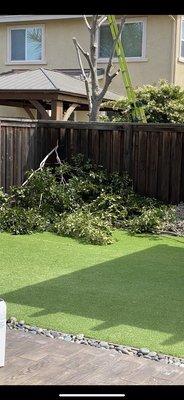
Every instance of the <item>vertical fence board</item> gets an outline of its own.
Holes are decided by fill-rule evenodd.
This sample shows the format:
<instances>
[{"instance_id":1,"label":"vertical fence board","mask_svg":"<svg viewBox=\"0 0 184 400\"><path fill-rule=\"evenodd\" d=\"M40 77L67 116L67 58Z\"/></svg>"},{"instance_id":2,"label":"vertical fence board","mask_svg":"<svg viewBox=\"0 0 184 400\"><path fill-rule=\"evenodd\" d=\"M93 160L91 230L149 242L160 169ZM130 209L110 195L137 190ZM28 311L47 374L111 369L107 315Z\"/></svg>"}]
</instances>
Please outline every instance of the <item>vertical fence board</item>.
<instances>
[{"instance_id":1,"label":"vertical fence board","mask_svg":"<svg viewBox=\"0 0 184 400\"><path fill-rule=\"evenodd\" d=\"M133 136L133 169L132 176L134 187L137 192L138 189L138 152L139 146L138 148L139 140L139 132L135 130Z\"/></svg>"},{"instance_id":2,"label":"vertical fence board","mask_svg":"<svg viewBox=\"0 0 184 400\"><path fill-rule=\"evenodd\" d=\"M149 132L149 146L150 144L149 150L149 154L147 167L149 163L149 167L148 172L149 173L148 184L148 195L150 196L157 197L157 184L158 164L158 132Z\"/></svg>"},{"instance_id":3,"label":"vertical fence board","mask_svg":"<svg viewBox=\"0 0 184 400\"><path fill-rule=\"evenodd\" d=\"M131 125L127 127L123 134L124 134L124 160L123 167L124 171L127 171L131 176L132 174L132 154L133 140L133 136L132 127Z\"/></svg>"},{"instance_id":4,"label":"vertical fence board","mask_svg":"<svg viewBox=\"0 0 184 400\"><path fill-rule=\"evenodd\" d=\"M121 135L119 131L113 131L112 136L112 171L115 172L119 172L120 170L120 135Z\"/></svg>"},{"instance_id":5,"label":"vertical fence board","mask_svg":"<svg viewBox=\"0 0 184 400\"><path fill-rule=\"evenodd\" d=\"M6 182L5 186L6 190L7 191L9 187L13 185L13 129L11 126L8 130L6 127L5 139L6 147L6 160L5 164L6 172Z\"/></svg>"},{"instance_id":6,"label":"vertical fence board","mask_svg":"<svg viewBox=\"0 0 184 400\"><path fill-rule=\"evenodd\" d=\"M109 172L112 171L112 131L109 131L107 134L106 145L106 149L107 165L107 169Z\"/></svg>"},{"instance_id":7,"label":"vertical fence board","mask_svg":"<svg viewBox=\"0 0 184 400\"><path fill-rule=\"evenodd\" d=\"M162 160L163 142L163 136L162 132L158 132L158 166L157 183L157 195L158 199L160 199L162 198L161 187L162 181L164 178L162 164Z\"/></svg>"},{"instance_id":8,"label":"vertical fence board","mask_svg":"<svg viewBox=\"0 0 184 400\"><path fill-rule=\"evenodd\" d=\"M180 132L173 132L172 134L171 149L171 158L170 163L172 167L171 168L171 172L170 183L171 181L170 190L170 201L174 203L179 202L180 196L180 191L181 171L182 151L182 137Z\"/></svg>"},{"instance_id":9,"label":"vertical fence board","mask_svg":"<svg viewBox=\"0 0 184 400\"><path fill-rule=\"evenodd\" d=\"M86 160L88 157L88 131L89 130L85 129L81 131L81 143L80 141L81 147L81 152L84 156Z\"/></svg>"},{"instance_id":10,"label":"vertical fence board","mask_svg":"<svg viewBox=\"0 0 184 400\"><path fill-rule=\"evenodd\" d=\"M146 188L146 167L147 167L146 163L147 159L146 160L147 152L147 132L143 131L139 131L139 135L138 140L139 140L138 145L139 152L138 153L138 184L138 189L140 194L145 194Z\"/></svg>"},{"instance_id":11,"label":"vertical fence board","mask_svg":"<svg viewBox=\"0 0 184 400\"><path fill-rule=\"evenodd\" d=\"M92 132L92 158L94 162L98 164L99 162L99 146L100 142L99 135L100 135L98 130L97 129L93 129Z\"/></svg>"},{"instance_id":12,"label":"vertical fence board","mask_svg":"<svg viewBox=\"0 0 184 400\"><path fill-rule=\"evenodd\" d=\"M66 157L66 129L59 128L59 133L58 131L59 139L59 146L58 153L60 157L61 160L64 160ZM50 146L51 148L51 144L50 142Z\"/></svg>"},{"instance_id":13,"label":"vertical fence board","mask_svg":"<svg viewBox=\"0 0 184 400\"><path fill-rule=\"evenodd\" d=\"M184 202L184 134L182 134L182 150L181 165L181 173L180 188L180 200L183 200Z\"/></svg>"},{"instance_id":14,"label":"vertical fence board","mask_svg":"<svg viewBox=\"0 0 184 400\"><path fill-rule=\"evenodd\" d=\"M161 199L164 201L168 202L169 201L169 197L170 177L170 167L171 169L170 163L170 159L171 141L171 137L172 133L170 132L164 132L163 135L163 139L162 158L162 176L163 178L161 182Z\"/></svg>"},{"instance_id":15,"label":"vertical fence board","mask_svg":"<svg viewBox=\"0 0 184 400\"><path fill-rule=\"evenodd\" d=\"M0 187L3 187L5 190L6 184L6 174L5 161L6 157L5 140L5 127L1 126L0 135L1 135L0 140L0 152L1 150L0 157Z\"/></svg>"},{"instance_id":16,"label":"vertical fence board","mask_svg":"<svg viewBox=\"0 0 184 400\"><path fill-rule=\"evenodd\" d=\"M103 168L107 168L107 159L106 155L107 147L107 133L106 131L102 131L100 132L99 141L99 163L105 167Z\"/></svg>"}]
</instances>

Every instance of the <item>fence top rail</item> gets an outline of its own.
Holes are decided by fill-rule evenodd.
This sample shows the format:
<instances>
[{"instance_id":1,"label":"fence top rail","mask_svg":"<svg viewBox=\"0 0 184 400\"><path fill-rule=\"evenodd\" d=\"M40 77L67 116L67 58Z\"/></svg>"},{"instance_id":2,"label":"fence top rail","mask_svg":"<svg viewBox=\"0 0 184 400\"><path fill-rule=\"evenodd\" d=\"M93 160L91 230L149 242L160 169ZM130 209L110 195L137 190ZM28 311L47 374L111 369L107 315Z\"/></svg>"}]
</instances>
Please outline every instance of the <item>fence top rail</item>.
<instances>
[{"instance_id":1,"label":"fence top rail","mask_svg":"<svg viewBox=\"0 0 184 400\"><path fill-rule=\"evenodd\" d=\"M184 133L184 124L164 123L136 123L102 122L80 122L66 121L44 120L40 120L34 119L16 118L0 117L0 126L19 126L34 127L45 126L48 128L78 129L82 130L88 129L113 131L118 130L128 130L132 128L135 131L158 131L156 132L163 131L179 131Z\"/></svg>"},{"instance_id":2,"label":"fence top rail","mask_svg":"<svg viewBox=\"0 0 184 400\"><path fill-rule=\"evenodd\" d=\"M174 124L164 123L158 124L154 123L150 124L144 123L146 124L136 123L124 123L102 122L76 122L70 121L64 122L66 121L38 120L38 126L46 126L51 128L55 128L72 129L76 129L85 130L85 129L113 131L120 130L125 131L123 130L128 130L132 129L135 131L172 131L177 131L184 132L184 124Z\"/></svg>"},{"instance_id":3,"label":"fence top rail","mask_svg":"<svg viewBox=\"0 0 184 400\"><path fill-rule=\"evenodd\" d=\"M38 120L34 120L22 118L16 118L0 117L0 127L2 126L19 127L36 127L38 122Z\"/></svg>"}]
</instances>

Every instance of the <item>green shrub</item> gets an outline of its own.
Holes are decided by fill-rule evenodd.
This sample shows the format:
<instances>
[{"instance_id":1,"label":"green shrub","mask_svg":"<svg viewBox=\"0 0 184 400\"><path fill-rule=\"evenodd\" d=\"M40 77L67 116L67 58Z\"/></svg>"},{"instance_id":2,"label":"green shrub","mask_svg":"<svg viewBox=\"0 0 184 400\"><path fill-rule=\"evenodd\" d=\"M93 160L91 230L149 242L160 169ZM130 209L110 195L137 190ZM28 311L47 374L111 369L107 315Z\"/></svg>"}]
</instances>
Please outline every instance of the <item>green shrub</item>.
<instances>
[{"instance_id":1,"label":"green shrub","mask_svg":"<svg viewBox=\"0 0 184 400\"><path fill-rule=\"evenodd\" d=\"M160 80L157 85L145 85L134 90L138 101L144 109L147 120L147 122L152 123L184 123L184 90L180 86L176 85L170 84L163 80ZM110 120L114 122L129 122L132 120L131 115L128 99L125 97L117 101L113 101L106 103L112 105L115 111L119 109L117 108L121 108L121 111L113 112L108 112L108 117L106 119Z\"/></svg>"},{"instance_id":2,"label":"green shrub","mask_svg":"<svg viewBox=\"0 0 184 400\"><path fill-rule=\"evenodd\" d=\"M68 236L76 238L81 238L85 242L98 245L109 244L113 242L111 235L112 235L110 227L107 222L102 221L102 219L88 212L82 211L77 211L77 212L70 214L61 215L58 221L53 225L53 231L59 235Z\"/></svg>"},{"instance_id":3,"label":"green shrub","mask_svg":"<svg viewBox=\"0 0 184 400\"><path fill-rule=\"evenodd\" d=\"M131 220L127 221L127 226L130 231L134 233L155 233L161 231L164 225L165 221L170 219L171 217L172 219L172 213L168 211L168 207L166 206L162 206L159 208L147 209L143 209L142 214L136 217L135 217Z\"/></svg>"},{"instance_id":4,"label":"green shrub","mask_svg":"<svg viewBox=\"0 0 184 400\"><path fill-rule=\"evenodd\" d=\"M7 197L8 199L7 193L6 195L3 191L3 188L0 188L0 207L6 203L7 201Z\"/></svg>"},{"instance_id":5,"label":"green shrub","mask_svg":"<svg viewBox=\"0 0 184 400\"><path fill-rule=\"evenodd\" d=\"M124 220L127 218L128 214L127 208L124 206L123 199L122 197L116 194L108 194L104 192L102 192L90 205L90 211L94 213L104 220L107 220L111 225L115 226L119 226L123 225Z\"/></svg>"},{"instance_id":6,"label":"green shrub","mask_svg":"<svg viewBox=\"0 0 184 400\"><path fill-rule=\"evenodd\" d=\"M45 218L40 215L37 210L31 209L24 209L19 207L16 207L12 208L2 208L0 211L0 231L6 231L16 235L19 234L30 234L36 231L38 232L42 232L46 230L49 224L45 219Z\"/></svg>"}]
</instances>

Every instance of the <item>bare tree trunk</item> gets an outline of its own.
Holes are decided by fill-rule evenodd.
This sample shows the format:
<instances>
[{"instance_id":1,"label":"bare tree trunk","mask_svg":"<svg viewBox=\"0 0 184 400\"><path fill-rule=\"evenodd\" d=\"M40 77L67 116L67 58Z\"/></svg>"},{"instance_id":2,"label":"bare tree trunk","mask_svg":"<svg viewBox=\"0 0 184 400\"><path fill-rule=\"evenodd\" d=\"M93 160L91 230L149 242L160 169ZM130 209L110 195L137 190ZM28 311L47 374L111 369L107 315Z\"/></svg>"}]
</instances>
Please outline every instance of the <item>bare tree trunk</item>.
<instances>
[{"instance_id":1,"label":"bare tree trunk","mask_svg":"<svg viewBox=\"0 0 184 400\"><path fill-rule=\"evenodd\" d=\"M93 100L93 105L90 112L89 113L89 120L90 122L94 122L98 121L99 117L100 107L100 103L95 100L94 102Z\"/></svg>"},{"instance_id":2,"label":"bare tree trunk","mask_svg":"<svg viewBox=\"0 0 184 400\"><path fill-rule=\"evenodd\" d=\"M91 25L89 23L85 15L84 18L87 28L90 33L90 54L82 48L74 37L73 40L76 50L79 64L81 69L82 75L85 83L87 96L89 105L89 121L98 121L99 117L100 107L104 97L107 91L109 86L114 78L119 72L119 70L112 74L111 75L111 71L113 64L112 60L114 55L117 42L122 32L125 20L125 17L122 18L117 38L113 42L112 50L107 65L105 75L105 82L103 88L100 88L98 80L97 68L98 50L97 41L98 31L101 25L107 17L103 16L99 17L98 15L93 15ZM88 63L90 71L90 75L91 76L87 77L85 72L80 53L84 56Z\"/></svg>"}]
</instances>

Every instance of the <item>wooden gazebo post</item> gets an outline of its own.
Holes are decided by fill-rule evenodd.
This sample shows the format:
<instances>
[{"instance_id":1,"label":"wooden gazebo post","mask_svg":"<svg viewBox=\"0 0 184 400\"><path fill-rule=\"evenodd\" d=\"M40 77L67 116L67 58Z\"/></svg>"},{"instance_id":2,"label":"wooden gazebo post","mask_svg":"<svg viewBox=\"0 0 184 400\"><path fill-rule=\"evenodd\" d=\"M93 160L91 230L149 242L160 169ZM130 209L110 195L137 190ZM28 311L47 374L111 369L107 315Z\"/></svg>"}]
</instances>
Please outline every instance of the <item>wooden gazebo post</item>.
<instances>
[{"instance_id":1,"label":"wooden gazebo post","mask_svg":"<svg viewBox=\"0 0 184 400\"><path fill-rule=\"evenodd\" d=\"M52 100L51 103L51 119L54 120L62 120L63 118L64 113L63 110L63 101L59 100Z\"/></svg>"}]
</instances>

